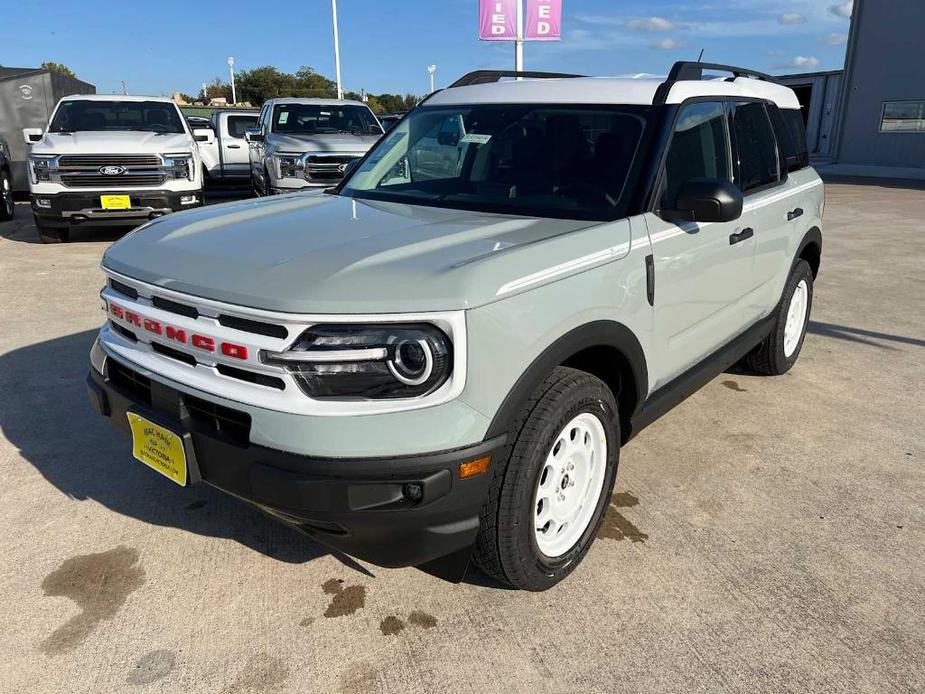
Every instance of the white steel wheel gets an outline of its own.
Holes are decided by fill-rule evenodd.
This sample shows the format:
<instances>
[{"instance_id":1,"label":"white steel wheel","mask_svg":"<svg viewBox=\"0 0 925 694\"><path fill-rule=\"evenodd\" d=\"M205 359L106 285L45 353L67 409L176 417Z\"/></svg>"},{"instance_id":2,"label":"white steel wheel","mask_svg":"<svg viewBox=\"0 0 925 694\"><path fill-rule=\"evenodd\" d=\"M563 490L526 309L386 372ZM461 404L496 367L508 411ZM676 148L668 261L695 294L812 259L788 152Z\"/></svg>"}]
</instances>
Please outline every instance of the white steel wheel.
<instances>
[{"instance_id":1,"label":"white steel wheel","mask_svg":"<svg viewBox=\"0 0 925 694\"><path fill-rule=\"evenodd\" d=\"M796 286L791 298L784 329L784 355L788 358L792 356L800 342L802 336L807 313L809 292L808 286L805 280L801 280Z\"/></svg>"},{"instance_id":2,"label":"white steel wheel","mask_svg":"<svg viewBox=\"0 0 925 694\"><path fill-rule=\"evenodd\" d=\"M539 476L534 497L534 537L539 550L546 556L552 558L565 554L579 541L593 519L604 484L607 464L607 445L605 431L600 419L593 414L585 412L576 416L559 433L547 455Z\"/></svg>"}]
</instances>

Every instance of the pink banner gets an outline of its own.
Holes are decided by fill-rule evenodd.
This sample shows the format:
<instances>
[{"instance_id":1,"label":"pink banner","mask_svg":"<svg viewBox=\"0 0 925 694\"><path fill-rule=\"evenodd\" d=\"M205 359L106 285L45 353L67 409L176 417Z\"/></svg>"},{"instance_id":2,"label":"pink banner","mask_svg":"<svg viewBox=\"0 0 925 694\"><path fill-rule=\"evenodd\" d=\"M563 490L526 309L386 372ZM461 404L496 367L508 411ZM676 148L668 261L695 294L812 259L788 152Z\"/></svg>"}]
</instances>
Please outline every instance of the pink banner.
<instances>
[{"instance_id":1,"label":"pink banner","mask_svg":"<svg viewBox=\"0 0 925 694\"><path fill-rule=\"evenodd\" d=\"M560 40L562 8L562 0L526 0L525 38L532 41L553 40Z\"/></svg>"},{"instance_id":2,"label":"pink banner","mask_svg":"<svg viewBox=\"0 0 925 694\"><path fill-rule=\"evenodd\" d=\"M510 41L516 39L516 9L518 0L480 0L479 39L489 41Z\"/></svg>"}]
</instances>

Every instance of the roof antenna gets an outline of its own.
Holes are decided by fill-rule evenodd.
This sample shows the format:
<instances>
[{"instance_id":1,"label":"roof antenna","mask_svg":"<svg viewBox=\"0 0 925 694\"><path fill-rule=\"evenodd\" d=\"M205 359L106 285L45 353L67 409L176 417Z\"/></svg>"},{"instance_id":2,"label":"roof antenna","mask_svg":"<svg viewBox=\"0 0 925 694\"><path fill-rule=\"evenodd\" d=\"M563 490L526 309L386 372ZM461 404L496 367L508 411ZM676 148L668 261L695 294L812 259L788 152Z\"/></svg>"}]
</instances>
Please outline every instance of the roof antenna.
<instances>
[{"instance_id":1,"label":"roof antenna","mask_svg":"<svg viewBox=\"0 0 925 694\"><path fill-rule=\"evenodd\" d=\"M704 49L701 49L700 53L696 62L700 63L702 60L704 53Z\"/></svg>"}]
</instances>

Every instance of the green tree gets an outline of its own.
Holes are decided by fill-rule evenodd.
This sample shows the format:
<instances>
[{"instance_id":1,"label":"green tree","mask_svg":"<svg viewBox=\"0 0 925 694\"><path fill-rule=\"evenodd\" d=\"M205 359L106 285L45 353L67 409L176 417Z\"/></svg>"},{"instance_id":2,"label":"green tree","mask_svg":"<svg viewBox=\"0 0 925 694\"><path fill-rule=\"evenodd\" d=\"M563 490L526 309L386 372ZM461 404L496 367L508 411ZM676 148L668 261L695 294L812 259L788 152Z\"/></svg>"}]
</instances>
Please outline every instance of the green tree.
<instances>
[{"instance_id":1,"label":"green tree","mask_svg":"<svg viewBox=\"0 0 925 694\"><path fill-rule=\"evenodd\" d=\"M77 79L76 75L73 71L63 64L50 61L46 61L41 64L41 68L52 72L56 72L71 78Z\"/></svg>"},{"instance_id":2,"label":"green tree","mask_svg":"<svg viewBox=\"0 0 925 694\"><path fill-rule=\"evenodd\" d=\"M224 82L219 77L215 77L211 83L207 85L204 92L200 92L201 98L207 101L213 98L226 98L230 103L232 98L232 91L230 85Z\"/></svg>"}]
</instances>

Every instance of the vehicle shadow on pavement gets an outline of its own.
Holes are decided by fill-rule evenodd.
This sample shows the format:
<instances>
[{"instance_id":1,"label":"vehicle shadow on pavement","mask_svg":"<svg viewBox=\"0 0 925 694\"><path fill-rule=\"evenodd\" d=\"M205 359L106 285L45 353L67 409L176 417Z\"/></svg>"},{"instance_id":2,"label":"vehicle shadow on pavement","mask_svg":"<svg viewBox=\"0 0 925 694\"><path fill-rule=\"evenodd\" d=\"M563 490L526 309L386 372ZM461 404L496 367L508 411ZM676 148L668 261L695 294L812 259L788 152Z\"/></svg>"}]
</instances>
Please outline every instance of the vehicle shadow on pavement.
<instances>
[{"instance_id":1,"label":"vehicle shadow on pavement","mask_svg":"<svg viewBox=\"0 0 925 694\"><path fill-rule=\"evenodd\" d=\"M24 209L22 205L17 205L15 217L10 221L0 224L0 237L13 241L22 243L39 244L43 243L35 226L28 208ZM72 227L70 235L70 243L95 242L114 242L136 227L133 226L106 226L85 224Z\"/></svg>"},{"instance_id":2,"label":"vehicle shadow on pavement","mask_svg":"<svg viewBox=\"0 0 925 694\"><path fill-rule=\"evenodd\" d=\"M92 500L121 515L155 525L171 527L206 536L231 539L276 560L289 563L301 563L330 554L352 568L371 576L364 567L205 484L182 489L132 458L130 441L93 410L87 399L85 381L89 366L88 355L97 331L91 330L23 347L0 356L0 431L43 476L66 496L79 501Z\"/></svg>"}]
</instances>

